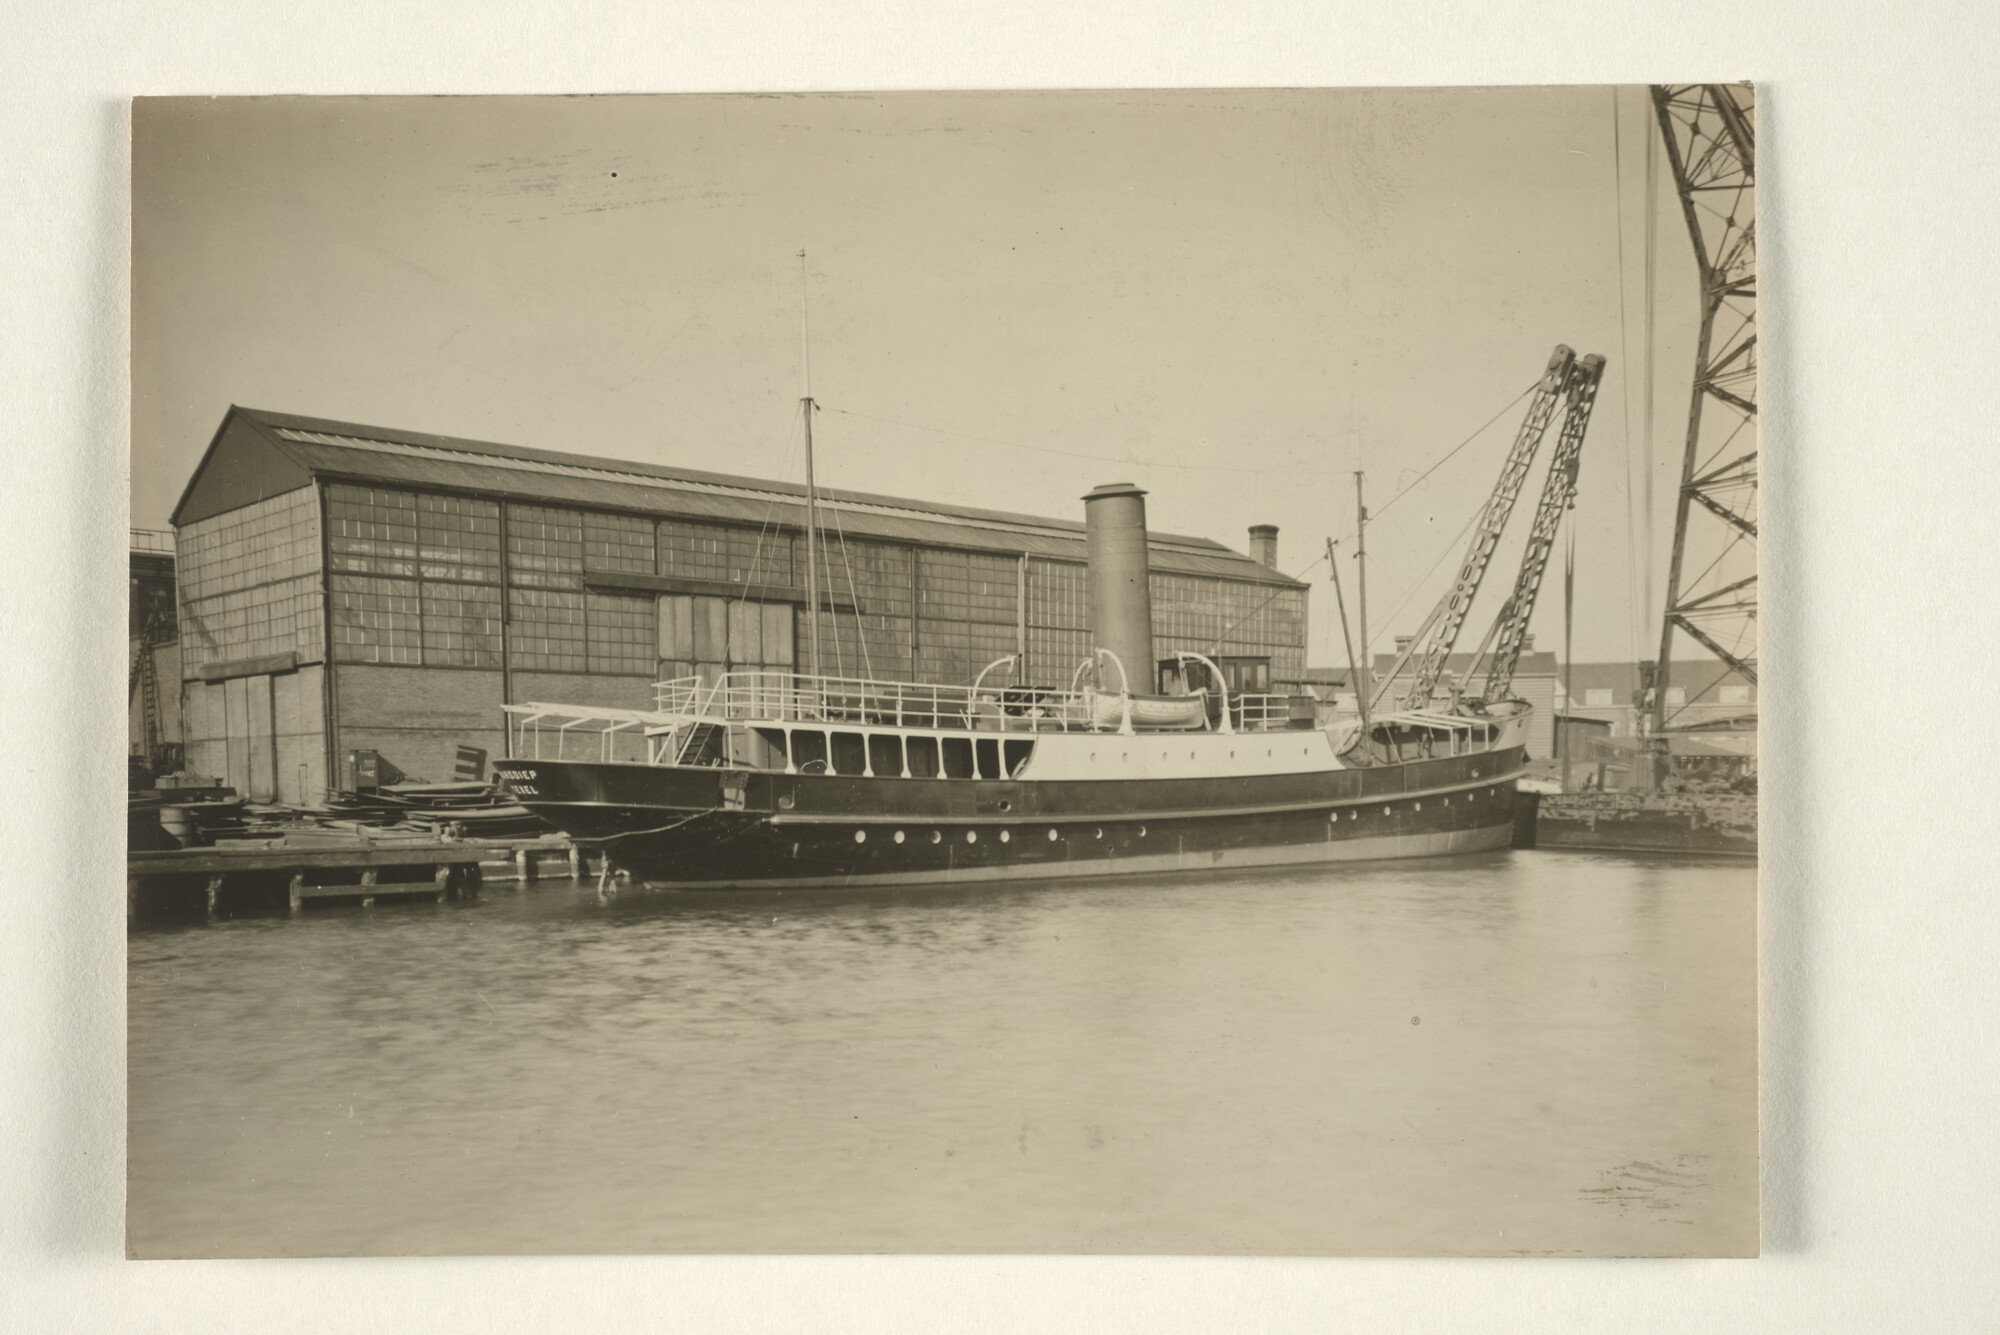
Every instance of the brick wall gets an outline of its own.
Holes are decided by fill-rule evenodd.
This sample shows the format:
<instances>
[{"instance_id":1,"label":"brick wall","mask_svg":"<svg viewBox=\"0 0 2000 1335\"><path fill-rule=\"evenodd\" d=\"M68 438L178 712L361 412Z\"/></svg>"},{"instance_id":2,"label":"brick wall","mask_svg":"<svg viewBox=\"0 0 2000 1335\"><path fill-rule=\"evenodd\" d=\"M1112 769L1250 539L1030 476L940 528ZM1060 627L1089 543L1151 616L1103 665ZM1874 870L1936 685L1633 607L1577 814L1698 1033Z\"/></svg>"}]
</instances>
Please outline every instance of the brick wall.
<instances>
[{"instance_id":1,"label":"brick wall","mask_svg":"<svg viewBox=\"0 0 2000 1335\"><path fill-rule=\"evenodd\" d=\"M354 664L340 664L337 669L339 735L334 759L336 783L347 751L371 748L409 778L448 783L452 777L459 744L483 747L491 757L504 753L505 737L501 704L501 673L492 671Z\"/></svg>"}]
</instances>

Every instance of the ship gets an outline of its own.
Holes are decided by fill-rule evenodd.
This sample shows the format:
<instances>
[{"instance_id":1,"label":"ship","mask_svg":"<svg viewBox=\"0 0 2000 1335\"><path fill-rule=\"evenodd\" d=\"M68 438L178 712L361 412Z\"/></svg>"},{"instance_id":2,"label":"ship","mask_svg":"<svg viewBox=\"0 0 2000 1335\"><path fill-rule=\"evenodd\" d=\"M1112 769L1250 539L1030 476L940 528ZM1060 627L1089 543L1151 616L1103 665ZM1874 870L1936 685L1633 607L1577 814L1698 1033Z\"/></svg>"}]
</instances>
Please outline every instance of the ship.
<instances>
[{"instance_id":1,"label":"ship","mask_svg":"<svg viewBox=\"0 0 2000 1335\"><path fill-rule=\"evenodd\" d=\"M965 684L880 681L800 672L738 671L659 682L651 711L539 702L508 705L508 755L494 770L511 798L637 882L686 890L933 886L1461 855L1505 848L1512 842L1531 709L1509 686L1558 523L1574 498L1578 456L1604 361L1559 346L1539 380L1498 482L1478 515L1456 579L1377 688L1358 675L1351 713L1301 717L1286 695L1232 692L1214 660L1186 649L1155 658L1148 582L1145 492L1128 482L1100 486L1084 497L1092 650L1063 688L1013 684L1007 656ZM1473 662L1491 661L1483 685L1442 672L1557 407L1568 404L1515 586ZM1408 662L1413 682L1392 701L1384 696ZM807 532L816 522L808 467ZM1342 595L1341 623L1357 675ZM637 738L644 754L616 759ZM808 455L813 402L805 398Z\"/></svg>"}]
</instances>

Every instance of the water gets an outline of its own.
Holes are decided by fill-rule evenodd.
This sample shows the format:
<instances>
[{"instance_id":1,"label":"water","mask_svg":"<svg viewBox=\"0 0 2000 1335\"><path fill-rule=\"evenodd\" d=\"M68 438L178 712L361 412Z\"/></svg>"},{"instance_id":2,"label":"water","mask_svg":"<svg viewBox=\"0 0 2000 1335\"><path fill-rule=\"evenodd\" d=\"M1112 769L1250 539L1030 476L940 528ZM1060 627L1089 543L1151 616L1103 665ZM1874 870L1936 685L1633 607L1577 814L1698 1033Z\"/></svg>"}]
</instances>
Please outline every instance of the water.
<instances>
[{"instance_id":1,"label":"water","mask_svg":"<svg viewBox=\"0 0 2000 1335\"><path fill-rule=\"evenodd\" d=\"M489 889L483 902L310 909L303 915L135 929L129 940L130 1246L145 1256L549 1252L760 1251L1715 1254L1756 1248L1755 871L1748 866L1644 856L1505 852L1432 861L985 890L719 897L630 891L602 904L590 884Z\"/></svg>"}]
</instances>

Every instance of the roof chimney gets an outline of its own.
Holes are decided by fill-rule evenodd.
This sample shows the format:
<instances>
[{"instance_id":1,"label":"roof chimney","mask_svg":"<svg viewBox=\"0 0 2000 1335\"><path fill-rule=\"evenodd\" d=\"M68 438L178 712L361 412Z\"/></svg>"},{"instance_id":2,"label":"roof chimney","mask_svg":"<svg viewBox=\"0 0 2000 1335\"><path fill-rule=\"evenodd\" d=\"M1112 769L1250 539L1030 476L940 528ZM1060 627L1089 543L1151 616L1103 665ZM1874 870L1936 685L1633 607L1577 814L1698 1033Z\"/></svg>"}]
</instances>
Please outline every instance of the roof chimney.
<instances>
[{"instance_id":1,"label":"roof chimney","mask_svg":"<svg viewBox=\"0 0 2000 1335\"><path fill-rule=\"evenodd\" d=\"M1156 690L1149 580L1149 554L1143 490L1128 482L1101 485L1085 496L1087 549L1087 599L1094 647L1111 650L1128 676L1127 689L1140 694Z\"/></svg>"},{"instance_id":2,"label":"roof chimney","mask_svg":"<svg viewBox=\"0 0 2000 1335\"><path fill-rule=\"evenodd\" d=\"M1256 525L1249 529L1250 554L1253 559L1266 566L1275 569L1277 565L1277 542L1278 528L1273 525Z\"/></svg>"}]
</instances>

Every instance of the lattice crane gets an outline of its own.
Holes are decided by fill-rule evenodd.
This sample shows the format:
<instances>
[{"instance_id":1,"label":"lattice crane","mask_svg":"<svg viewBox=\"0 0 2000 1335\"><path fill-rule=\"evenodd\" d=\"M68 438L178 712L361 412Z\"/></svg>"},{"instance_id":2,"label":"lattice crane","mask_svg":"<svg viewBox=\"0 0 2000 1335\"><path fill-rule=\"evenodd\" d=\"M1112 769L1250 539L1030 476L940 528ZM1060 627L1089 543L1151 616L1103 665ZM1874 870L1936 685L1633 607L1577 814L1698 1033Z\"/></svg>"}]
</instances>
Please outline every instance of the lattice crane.
<instances>
[{"instance_id":1,"label":"lattice crane","mask_svg":"<svg viewBox=\"0 0 2000 1335\"><path fill-rule=\"evenodd\" d=\"M1558 344L1538 384L1495 487L1476 522L1456 579L1377 688L1371 706L1385 693L1414 654L1417 665L1411 687L1402 700L1405 708L1425 708L1432 698L1551 419L1569 381L1576 355L1568 346Z\"/></svg>"},{"instance_id":2,"label":"lattice crane","mask_svg":"<svg viewBox=\"0 0 2000 1335\"><path fill-rule=\"evenodd\" d=\"M1493 644L1493 656L1481 698L1490 702L1511 697L1512 682L1549 559L1565 513L1573 506L1583 443L1605 365L1605 358L1593 353L1580 359L1571 371L1566 388L1565 414L1513 590L1486 638ZM1487 648L1483 643L1473 662L1474 669Z\"/></svg>"}]
</instances>

